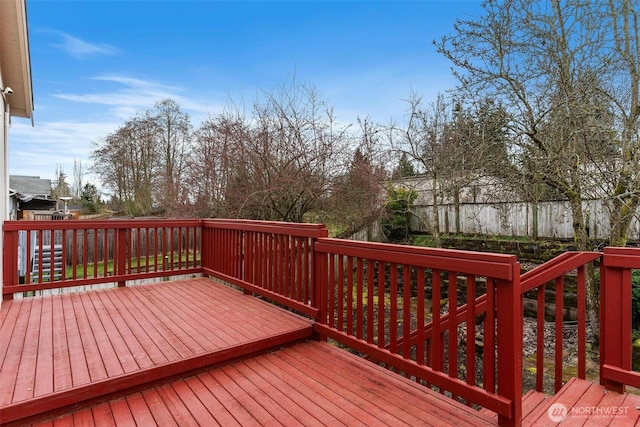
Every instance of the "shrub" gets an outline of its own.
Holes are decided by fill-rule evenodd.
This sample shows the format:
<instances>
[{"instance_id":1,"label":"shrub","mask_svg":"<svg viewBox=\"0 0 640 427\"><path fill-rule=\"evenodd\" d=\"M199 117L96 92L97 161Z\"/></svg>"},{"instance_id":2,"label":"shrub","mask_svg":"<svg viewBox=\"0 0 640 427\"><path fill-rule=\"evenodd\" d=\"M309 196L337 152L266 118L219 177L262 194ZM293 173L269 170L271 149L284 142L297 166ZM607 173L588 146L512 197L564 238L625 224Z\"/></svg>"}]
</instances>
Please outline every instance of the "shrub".
<instances>
[{"instance_id":1,"label":"shrub","mask_svg":"<svg viewBox=\"0 0 640 427\"><path fill-rule=\"evenodd\" d=\"M402 241L407 239L410 234L411 207L418 195L416 191L402 187L397 187L389 186L385 207L386 215L382 222L383 232L388 240L395 241Z\"/></svg>"}]
</instances>

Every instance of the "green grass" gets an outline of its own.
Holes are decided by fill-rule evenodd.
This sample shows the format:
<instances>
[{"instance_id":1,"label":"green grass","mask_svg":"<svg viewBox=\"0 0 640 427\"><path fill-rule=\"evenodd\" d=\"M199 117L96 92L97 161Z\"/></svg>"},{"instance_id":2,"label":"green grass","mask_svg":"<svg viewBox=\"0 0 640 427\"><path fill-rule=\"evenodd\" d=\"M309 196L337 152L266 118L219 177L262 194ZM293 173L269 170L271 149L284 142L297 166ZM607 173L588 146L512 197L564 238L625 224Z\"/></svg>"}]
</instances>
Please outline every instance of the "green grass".
<instances>
[{"instance_id":1,"label":"green grass","mask_svg":"<svg viewBox=\"0 0 640 427\"><path fill-rule=\"evenodd\" d=\"M131 260L130 267L133 269L144 269L155 270L156 265L160 271L163 265L163 259L166 255L158 254L159 255L149 257L148 262L146 257L141 257L138 261L137 257ZM96 263L92 262L87 263L86 268L86 276L84 272L85 264L78 264L75 269L76 273L76 277L93 277L95 276L100 277L105 276L105 263L102 261ZM114 260L108 260L106 267L106 276L114 273ZM65 277L69 278L73 277L73 266L67 266L65 272ZM190 264L194 262L194 254L190 251L188 260ZM179 257L177 253L174 253L173 258L174 265L178 263ZM187 261L187 254L183 251L181 259L183 263ZM195 262L200 261L200 253L195 253ZM168 258L166 262L169 267L171 263L171 255L167 255Z\"/></svg>"}]
</instances>

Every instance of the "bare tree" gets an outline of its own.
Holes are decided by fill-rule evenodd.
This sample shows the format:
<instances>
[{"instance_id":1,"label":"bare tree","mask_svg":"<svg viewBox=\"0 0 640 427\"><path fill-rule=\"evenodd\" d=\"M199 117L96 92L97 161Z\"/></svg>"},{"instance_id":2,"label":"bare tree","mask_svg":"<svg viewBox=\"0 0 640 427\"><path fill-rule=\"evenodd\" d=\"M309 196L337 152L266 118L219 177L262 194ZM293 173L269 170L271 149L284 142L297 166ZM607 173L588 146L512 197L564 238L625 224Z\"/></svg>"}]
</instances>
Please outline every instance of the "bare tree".
<instances>
[{"instance_id":1,"label":"bare tree","mask_svg":"<svg viewBox=\"0 0 640 427\"><path fill-rule=\"evenodd\" d=\"M155 196L159 203L165 210L168 216L180 216L184 208L188 203L188 191L185 184L186 162L190 148L191 124L189 115L181 111L180 107L174 100L166 99L155 104L154 109L147 114L154 125L154 135L158 156L157 172L159 179Z\"/></svg>"},{"instance_id":2,"label":"bare tree","mask_svg":"<svg viewBox=\"0 0 640 427\"><path fill-rule=\"evenodd\" d=\"M352 157L348 162L345 172L335 177L323 217L337 228L337 237L348 237L354 233L366 228L381 218L384 212L385 179L386 175L383 158L384 154L380 152L382 145L380 141L382 134L382 127L373 123L367 118L358 121L360 126L359 142Z\"/></svg>"},{"instance_id":3,"label":"bare tree","mask_svg":"<svg viewBox=\"0 0 640 427\"><path fill-rule=\"evenodd\" d=\"M82 195L83 185L83 171L82 162L74 159L73 176L73 182L72 186L73 192L73 196L75 200L80 200Z\"/></svg>"},{"instance_id":4,"label":"bare tree","mask_svg":"<svg viewBox=\"0 0 640 427\"><path fill-rule=\"evenodd\" d=\"M447 124L450 120L447 109L448 105L443 95L438 95L437 99L428 106L424 105L421 97L412 93L409 99L409 116L406 129L402 130L401 137L394 145L404 153L408 155L420 165L420 172L426 176L430 185L432 208L431 220L427 225L434 238L436 246L440 246L440 223L439 212L440 202L443 196L442 175L446 174L448 159L442 154L446 133Z\"/></svg>"},{"instance_id":5,"label":"bare tree","mask_svg":"<svg viewBox=\"0 0 640 427\"><path fill-rule=\"evenodd\" d=\"M400 154L401 162L418 165L416 172L426 178L425 182L431 187L424 192L430 197L431 213L426 225L438 246L440 239L440 210L443 203L451 204L455 207L454 230L457 234L461 231L460 220L461 192L478 180L498 177L505 178L513 168L507 149L507 126L509 122L509 116L499 103L489 99L472 100L469 104L451 100L440 94L437 99L429 104L424 104L421 97L413 92L409 98L408 118L404 127L394 126L391 132L392 149Z\"/></svg>"},{"instance_id":6,"label":"bare tree","mask_svg":"<svg viewBox=\"0 0 640 427\"><path fill-rule=\"evenodd\" d=\"M239 217L302 222L306 213L318 208L330 188L331 178L337 173L345 147L345 128L336 124L332 111L321 98L316 89L308 85L297 85L292 82L281 86L277 90L263 93L264 98L254 104L250 135L234 155L238 159L233 178L229 182L225 197L228 207Z\"/></svg>"},{"instance_id":7,"label":"bare tree","mask_svg":"<svg viewBox=\"0 0 640 427\"><path fill-rule=\"evenodd\" d=\"M61 165L57 165L55 174L55 178L52 183L52 192L51 197L54 199L58 199L61 197L71 196L71 192L69 184L66 182L67 178L67 175Z\"/></svg>"},{"instance_id":8,"label":"bare tree","mask_svg":"<svg viewBox=\"0 0 640 427\"><path fill-rule=\"evenodd\" d=\"M230 213L227 208L227 192L238 164L242 159L239 155L242 151L250 132L243 118L237 115L222 114L206 120L194 133L193 147L188 164L187 180L194 207L194 215L200 217L209 217L226 216Z\"/></svg>"},{"instance_id":9,"label":"bare tree","mask_svg":"<svg viewBox=\"0 0 640 427\"><path fill-rule=\"evenodd\" d=\"M613 76L604 80L606 94L610 99L617 123L615 136L619 146L620 160L612 196L610 245L623 246L627 243L629 226L634 216L640 221L638 210L640 203L640 28L639 24L640 4L637 0L609 0L606 24L612 29L614 52L611 62L615 64Z\"/></svg>"},{"instance_id":10,"label":"bare tree","mask_svg":"<svg viewBox=\"0 0 640 427\"><path fill-rule=\"evenodd\" d=\"M575 240L580 249L589 249L589 239L583 202L586 195L595 192L596 182L615 182L608 193L599 196L612 199L612 244L626 243L626 231L638 205L638 91L638 3L634 0L611 0L608 5L584 0L552 0L548 2L532 2L524 0L484 1L485 15L475 20L459 20L455 25L455 33L436 42L438 51L451 60L460 83L459 88L468 98L487 97L501 100L512 118L513 146L510 150L516 154L523 174L530 174L527 178L551 187L568 200L572 211ZM606 176L592 177L602 169L601 163L615 164L615 170L609 168ZM611 121L601 119L614 112L619 124L611 129Z\"/></svg>"},{"instance_id":11,"label":"bare tree","mask_svg":"<svg viewBox=\"0 0 640 427\"><path fill-rule=\"evenodd\" d=\"M573 216L573 225L576 241L580 249L589 248L583 209L583 178L587 138L581 122L595 113L591 101L601 85L595 72L597 53L603 42L603 28L593 9L586 2L553 0L546 2L532 2L521 0L507 0L503 2L489 0L484 2L485 15L475 21L458 21L455 26L456 33L436 43L439 51L453 62L460 85L459 89L469 96L487 96L501 100L511 113L517 153L535 165L545 183L556 189L569 200Z\"/></svg>"},{"instance_id":12,"label":"bare tree","mask_svg":"<svg viewBox=\"0 0 640 427\"><path fill-rule=\"evenodd\" d=\"M155 172L157 155L154 135L155 131L154 124L147 116L139 115L129 121L99 142L95 143L91 155L93 162L92 170L98 175L105 187L112 192L115 198L127 214L134 215L148 215L153 212L154 200L152 192L155 185Z\"/></svg>"}]
</instances>

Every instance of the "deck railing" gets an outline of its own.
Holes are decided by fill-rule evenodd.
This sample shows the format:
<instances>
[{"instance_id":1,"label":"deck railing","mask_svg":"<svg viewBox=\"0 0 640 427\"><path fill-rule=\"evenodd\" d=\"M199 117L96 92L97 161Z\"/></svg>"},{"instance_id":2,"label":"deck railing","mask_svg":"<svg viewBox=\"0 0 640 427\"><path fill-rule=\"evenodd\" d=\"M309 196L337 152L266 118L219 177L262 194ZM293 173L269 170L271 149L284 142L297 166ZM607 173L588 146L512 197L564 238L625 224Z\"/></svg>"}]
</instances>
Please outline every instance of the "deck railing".
<instances>
[{"instance_id":1,"label":"deck railing","mask_svg":"<svg viewBox=\"0 0 640 427\"><path fill-rule=\"evenodd\" d=\"M544 381L546 367L545 344L551 338L553 342L553 365L554 391L558 392L563 384L563 373L566 367L563 356L565 349L564 340L565 324L565 300L568 294L565 290L565 279L569 273L575 273L575 288L571 293L575 298L577 337L577 347L575 351L577 358L577 377L586 379L587 295L587 280L586 267L600 258L601 254L596 252L566 252L552 260L537 267L523 274L521 278L521 291L523 295L535 295L536 300L536 351L534 355L535 361L536 391L544 391ZM553 305L552 337L546 337L546 306Z\"/></svg>"},{"instance_id":2,"label":"deck railing","mask_svg":"<svg viewBox=\"0 0 640 427\"><path fill-rule=\"evenodd\" d=\"M203 269L205 273L243 288L245 292L257 294L315 318L318 316L317 299L313 285L314 268L313 264L314 242L320 237L326 237L328 232L324 225L314 224L300 224L259 221L214 219L202 221L203 240L207 242L203 257Z\"/></svg>"},{"instance_id":3,"label":"deck railing","mask_svg":"<svg viewBox=\"0 0 640 427\"><path fill-rule=\"evenodd\" d=\"M623 393L627 384L640 389L640 373L632 370L631 356L632 294L632 270L640 270L640 248L614 248L604 248L601 276L600 301L600 381L606 388ZM634 314L640 317L640 312Z\"/></svg>"},{"instance_id":4,"label":"deck railing","mask_svg":"<svg viewBox=\"0 0 640 427\"><path fill-rule=\"evenodd\" d=\"M501 425L519 425L521 419L523 295L535 295L537 306L536 389L541 390L545 367L544 344L545 305L554 304L554 372L556 392L562 385L565 276L576 275L578 377L585 378L586 350L586 265L600 261L600 380L607 388L623 392L625 385L640 387L640 373L631 370L631 270L640 269L640 249L606 247L603 253L569 252L521 276L516 256L329 239L323 225L234 220L111 220L107 221L8 221L3 224L4 242L3 297L10 298L16 293L107 283L123 286L131 280L190 274L208 274L314 318L318 337L331 339L410 378L458 400L495 411Z\"/></svg>"},{"instance_id":5,"label":"deck railing","mask_svg":"<svg viewBox=\"0 0 640 427\"><path fill-rule=\"evenodd\" d=\"M332 339L386 365L397 372L470 405L476 404L496 412L502 424L510 424L521 417L521 324L512 320L521 316L519 277L519 264L515 256L423 248L332 239L319 239L316 245L316 263L317 285L323 288L320 317L315 327L321 336Z\"/></svg>"},{"instance_id":6,"label":"deck railing","mask_svg":"<svg viewBox=\"0 0 640 427\"><path fill-rule=\"evenodd\" d=\"M197 220L103 220L99 221L8 221L3 224L4 241L3 298L12 298L14 293L33 292L70 287L114 283L124 286L127 281L187 274L201 273L200 261L201 245L201 222Z\"/></svg>"}]
</instances>

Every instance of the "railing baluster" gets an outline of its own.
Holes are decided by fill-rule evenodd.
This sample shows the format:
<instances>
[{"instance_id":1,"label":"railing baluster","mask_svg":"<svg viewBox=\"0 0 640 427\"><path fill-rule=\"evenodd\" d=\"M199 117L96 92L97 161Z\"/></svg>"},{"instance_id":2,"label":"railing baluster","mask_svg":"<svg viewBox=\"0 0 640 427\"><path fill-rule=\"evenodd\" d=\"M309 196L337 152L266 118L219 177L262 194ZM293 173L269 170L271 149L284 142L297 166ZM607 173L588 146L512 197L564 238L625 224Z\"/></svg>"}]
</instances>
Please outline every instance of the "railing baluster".
<instances>
[{"instance_id":1,"label":"railing baluster","mask_svg":"<svg viewBox=\"0 0 640 427\"><path fill-rule=\"evenodd\" d=\"M390 282L390 306L389 329L389 349L391 353L397 353L397 313L398 281L398 265L395 263L391 263Z\"/></svg>"},{"instance_id":2,"label":"railing baluster","mask_svg":"<svg viewBox=\"0 0 640 427\"><path fill-rule=\"evenodd\" d=\"M425 316L425 272L424 268L417 268L417 325L416 362L420 365L425 365L425 338L424 334Z\"/></svg>"},{"instance_id":3,"label":"railing baluster","mask_svg":"<svg viewBox=\"0 0 640 427\"><path fill-rule=\"evenodd\" d=\"M344 324L344 304L344 289L345 285L344 262L344 256L338 256L337 260L338 264L337 277L338 282L337 283L337 311L338 315L337 322L337 329L340 331L345 331Z\"/></svg>"},{"instance_id":4,"label":"railing baluster","mask_svg":"<svg viewBox=\"0 0 640 427\"><path fill-rule=\"evenodd\" d=\"M347 260L346 283L346 295L347 299L346 308L346 330L348 335L353 335L353 303L354 297L353 292L354 288L353 269L354 269L352 257L348 257Z\"/></svg>"},{"instance_id":5,"label":"railing baluster","mask_svg":"<svg viewBox=\"0 0 640 427\"><path fill-rule=\"evenodd\" d=\"M475 359L475 331L476 309L475 301L476 297L476 275L467 275L466 282L466 302L467 306L466 327L466 382L470 385L475 385L476 380L475 379L476 366Z\"/></svg>"},{"instance_id":6,"label":"railing baluster","mask_svg":"<svg viewBox=\"0 0 640 427\"><path fill-rule=\"evenodd\" d=\"M545 324L545 296L546 288L545 284L541 284L537 291L537 302L536 325L537 334L536 341L536 352L537 356L536 361L536 390L540 392L544 392L544 368L545 350L544 346Z\"/></svg>"},{"instance_id":7,"label":"railing baluster","mask_svg":"<svg viewBox=\"0 0 640 427\"><path fill-rule=\"evenodd\" d=\"M585 266L580 266L577 271L577 320L578 318L577 333L578 359L578 377L582 379L586 378L586 287Z\"/></svg>"},{"instance_id":8,"label":"railing baluster","mask_svg":"<svg viewBox=\"0 0 640 427\"><path fill-rule=\"evenodd\" d=\"M367 338L367 342L371 344L374 342L374 310L375 306L374 299L375 295L374 284L374 277L375 271L374 267L375 263L372 259L366 259L367 281L367 330L366 334Z\"/></svg>"},{"instance_id":9,"label":"railing baluster","mask_svg":"<svg viewBox=\"0 0 640 427\"><path fill-rule=\"evenodd\" d=\"M449 376L453 378L457 378L458 364L458 349L457 344L458 336L457 301L457 274L450 271L448 275L448 307L449 320L448 337L449 347L448 366Z\"/></svg>"},{"instance_id":10,"label":"railing baluster","mask_svg":"<svg viewBox=\"0 0 640 427\"><path fill-rule=\"evenodd\" d=\"M495 296L496 280L487 280L487 309L485 313L484 323L483 327L484 335L483 362L483 379L484 389L491 393L495 393L495 374L496 370L495 361L495 309Z\"/></svg>"},{"instance_id":11,"label":"railing baluster","mask_svg":"<svg viewBox=\"0 0 640 427\"><path fill-rule=\"evenodd\" d=\"M563 324L564 306L563 302L564 298L564 286L563 277L561 276L555 279L555 305L556 303L555 312L555 363L554 372L555 378L554 385L556 394L562 387L563 383L562 372L563 374L563 365L562 361L563 353Z\"/></svg>"},{"instance_id":12,"label":"railing baluster","mask_svg":"<svg viewBox=\"0 0 640 427\"><path fill-rule=\"evenodd\" d=\"M443 364L442 355L443 349L441 331L441 301L442 297L441 290L441 270L433 269L431 274L432 284L432 323L431 348L431 366L436 370L441 372Z\"/></svg>"},{"instance_id":13,"label":"railing baluster","mask_svg":"<svg viewBox=\"0 0 640 427\"><path fill-rule=\"evenodd\" d=\"M385 263L381 261L378 261L377 283L378 295L378 335L378 347L383 349L386 345L385 330L385 282L386 284L385 275Z\"/></svg>"},{"instance_id":14,"label":"railing baluster","mask_svg":"<svg viewBox=\"0 0 640 427\"><path fill-rule=\"evenodd\" d=\"M337 307L336 300L337 287L336 282L336 256L330 253L329 258L329 282L328 286L329 304L327 308L329 315L329 325L332 327L337 329L336 324L336 311Z\"/></svg>"},{"instance_id":15,"label":"railing baluster","mask_svg":"<svg viewBox=\"0 0 640 427\"><path fill-rule=\"evenodd\" d=\"M363 336L363 296L364 294L363 289L364 285L363 276L363 259L358 256L356 266L356 290L357 294L356 299L356 337L361 340Z\"/></svg>"},{"instance_id":16,"label":"railing baluster","mask_svg":"<svg viewBox=\"0 0 640 427\"><path fill-rule=\"evenodd\" d=\"M403 349L403 354L404 358L411 358L411 342L410 338L411 330L411 276L410 278L411 268L409 265L402 265L403 276L402 284L403 288L403 303L402 307L403 313L403 333L402 337Z\"/></svg>"}]
</instances>

